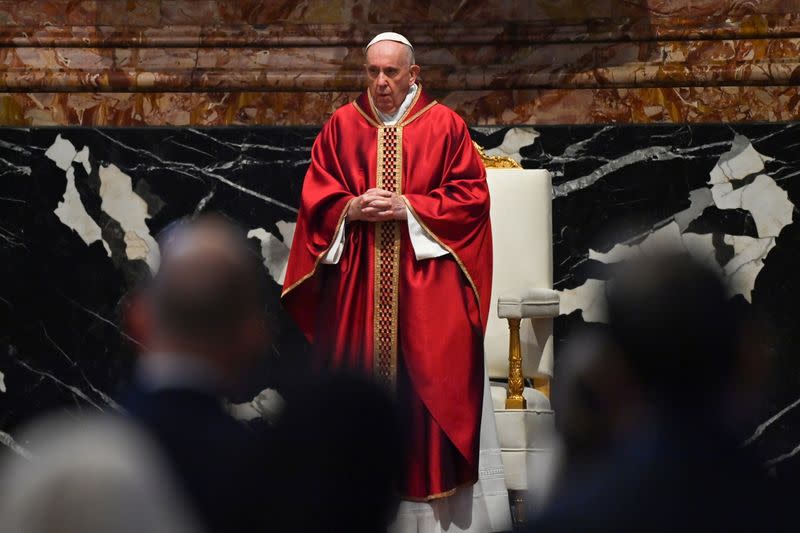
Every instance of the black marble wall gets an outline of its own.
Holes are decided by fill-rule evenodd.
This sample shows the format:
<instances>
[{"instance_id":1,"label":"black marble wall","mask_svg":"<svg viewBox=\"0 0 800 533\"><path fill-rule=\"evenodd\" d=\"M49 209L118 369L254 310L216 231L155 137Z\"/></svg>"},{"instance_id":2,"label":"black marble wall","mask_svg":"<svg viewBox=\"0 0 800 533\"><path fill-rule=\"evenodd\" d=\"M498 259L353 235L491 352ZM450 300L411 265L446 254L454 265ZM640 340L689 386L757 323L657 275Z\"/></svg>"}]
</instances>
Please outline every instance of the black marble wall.
<instances>
[{"instance_id":1,"label":"black marble wall","mask_svg":"<svg viewBox=\"0 0 800 533\"><path fill-rule=\"evenodd\" d=\"M278 298L301 185L316 129L282 128L158 129L0 129L0 413L0 441L10 448L25 446L12 438L20 424L46 409L115 409L114 397L130 377L135 347L118 327L121 302L126 292L158 262L156 235L174 218L204 210L219 210L238 220L249 232L255 251L263 256L271 297L270 310L277 329L272 349L237 403L257 405L257 393L267 387L285 388L305 363L308 347L280 309ZM559 343L576 323L603 321L598 300L609 263L665 241L683 247L718 270L732 283L732 296L763 311L775 328L769 342L776 369L761 425L754 428L750 442L779 477L793 476L800 462L800 400L800 358L794 354L800 323L793 304L800 295L800 283L794 276L800 263L800 228L795 206L800 199L800 163L794 155L800 128L794 124L739 125L553 126L537 128L475 128L474 139L494 153L504 153L521 160L525 167L550 169L554 182L555 287L562 291L563 315L556 322Z\"/></svg>"}]
</instances>

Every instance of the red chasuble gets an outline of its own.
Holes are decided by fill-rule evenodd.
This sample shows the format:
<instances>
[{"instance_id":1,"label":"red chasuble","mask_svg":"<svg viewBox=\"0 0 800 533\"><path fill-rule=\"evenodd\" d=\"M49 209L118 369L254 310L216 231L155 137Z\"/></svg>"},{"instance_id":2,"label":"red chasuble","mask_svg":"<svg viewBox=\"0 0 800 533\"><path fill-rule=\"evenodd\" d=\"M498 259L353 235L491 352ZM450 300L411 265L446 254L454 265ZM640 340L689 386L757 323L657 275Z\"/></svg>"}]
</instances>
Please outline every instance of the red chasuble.
<instances>
[{"instance_id":1,"label":"red chasuble","mask_svg":"<svg viewBox=\"0 0 800 533\"><path fill-rule=\"evenodd\" d=\"M485 170L462 119L419 89L412 105L395 127L383 125L367 92L335 112L314 142L311 164L304 181L300 209L282 294L283 303L314 347L315 357L324 368L362 370L394 389L410 426L409 455L404 498L422 500L450 495L459 486L476 482L478 471L479 433L483 388L483 335L487 320L490 295L492 252L488 191ZM406 221L370 222L344 220L349 202L374 186L401 194L416 220L449 254L431 259L416 260ZM341 224L345 224L346 243L338 265L321 264Z\"/></svg>"}]
</instances>

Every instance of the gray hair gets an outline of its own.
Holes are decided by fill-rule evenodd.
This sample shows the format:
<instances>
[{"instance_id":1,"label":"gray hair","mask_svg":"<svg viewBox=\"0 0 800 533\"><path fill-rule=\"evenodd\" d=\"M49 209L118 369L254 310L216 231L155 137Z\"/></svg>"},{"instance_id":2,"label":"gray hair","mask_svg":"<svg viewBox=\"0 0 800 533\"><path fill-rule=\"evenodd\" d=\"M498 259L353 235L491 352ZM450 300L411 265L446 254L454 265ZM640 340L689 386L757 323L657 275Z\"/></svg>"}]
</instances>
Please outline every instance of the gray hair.
<instances>
[{"instance_id":1,"label":"gray hair","mask_svg":"<svg viewBox=\"0 0 800 533\"><path fill-rule=\"evenodd\" d=\"M414 52L412 48L406 45L403 46L405 46L407 50L407 54L409 62L409 66L416 64Z\"/></svg>"},{"instance_id":2,"label":"gray hair","mask_svg":"<svg viewBox=\"0 0 800 533\"><path fill-rule=\"evenodd\" d=\"M416 64L415 56L414 51L412 47L398 41L391 41L396 42L403 45L406 50L409 63L409 66L412 66ZM364 51L366 56L370 47L366 47Z\"/></svg>"},{"instance_id":3,"label":"gray hair","mask_svg":"<svg viewBox=\"0 0 800 533\"><path fill-rule=\"evenodd\" d=\"M72 416L58 414L38 420L23 430L23 442L29 442L33 462L17 455L6 455L0 463L0 485L6 490L0 491L0 515L3 521L2 530L20 533L45 533L55 531L102 533L113 531L117 533L198 533L202 531L158 447L144 431L121 417L89 414L78 421Z\"/></svg>"}]
</instances>

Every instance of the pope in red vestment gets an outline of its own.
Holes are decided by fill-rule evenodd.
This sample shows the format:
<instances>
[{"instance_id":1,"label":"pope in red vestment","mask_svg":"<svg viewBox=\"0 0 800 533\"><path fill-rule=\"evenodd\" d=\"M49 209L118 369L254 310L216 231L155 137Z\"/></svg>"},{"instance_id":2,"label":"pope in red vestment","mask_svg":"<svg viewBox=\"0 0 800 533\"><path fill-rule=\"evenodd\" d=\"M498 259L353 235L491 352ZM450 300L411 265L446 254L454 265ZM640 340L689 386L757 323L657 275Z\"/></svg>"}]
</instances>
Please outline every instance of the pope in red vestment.
<instances>
[{"instance_id":1,"label":"pope in red vestment","mask_svg":"<svg viewBox=\"0 0 800 533\"><path fill-rule=\"evenodd\" d=\"M282 302L312 344L317 360L323 368L358 370L386 384L396 393L399 405L409 419L408 465L403 491L405 499L428 500L449 495L458 487L478 480L479 436L484 374L483 335L487 321L491 279L492 252L488 191L484 167L462 119L426 94L415 80L419 67L413 64L413 48L406 65L403 61L404 41L388 40L367 48L368 89L355 101L338 109L323 127L312 148L312 160L303 185L299 214L282 293ZM421 258L409 229L412 224L424 234L420 236L442 252ZM391 113L398 113L392 121L385 122ZM334 247L340 248L331 260Z\"/></svg>"}]
</instances>

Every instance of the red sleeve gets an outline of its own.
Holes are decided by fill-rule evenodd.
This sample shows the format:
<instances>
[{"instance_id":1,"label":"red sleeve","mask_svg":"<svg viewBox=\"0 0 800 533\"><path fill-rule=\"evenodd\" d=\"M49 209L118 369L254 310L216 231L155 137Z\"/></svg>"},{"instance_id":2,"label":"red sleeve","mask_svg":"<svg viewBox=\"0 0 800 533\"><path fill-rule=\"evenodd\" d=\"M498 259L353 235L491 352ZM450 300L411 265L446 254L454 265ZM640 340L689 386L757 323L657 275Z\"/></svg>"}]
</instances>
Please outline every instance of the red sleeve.
<instances>
[{"instance_id":1,"label":"red sleeve","mask_svg":"<svg viewBox=\"0 0 800 533\"><path fill-rule=\"evenodd\" d=\"M492 245L489 212L490 202L485 168L473 144L466 125L460 118L454 117L451 133L453 141L447 154L440 186L425 194L407 194L403 196L412 213L429 234L455 257L476 294L481 312L484 329L488 318L488 306L491 295Z\"/></svg>"},{"instance_id":2,"label":"red sleeve","mask_svg":"<svg viewBox=\"0 0 800 533\"><path fill-rule=\"evenodd\" d=\"M348 204L356 196L350 191L336 153L337 140L336 119L332 118L323 128L317 137L312 148L310 166L304 179L297 222L289 258L283 287L282 298L286 307L294 317L305 334L311 340L314 303L317 290L313 283L304 283L313 276L321 259L330 247L339 225L343 223ZM304 310L293 304L293 300L302 301Z\"/></svg>"}]
</instances>

